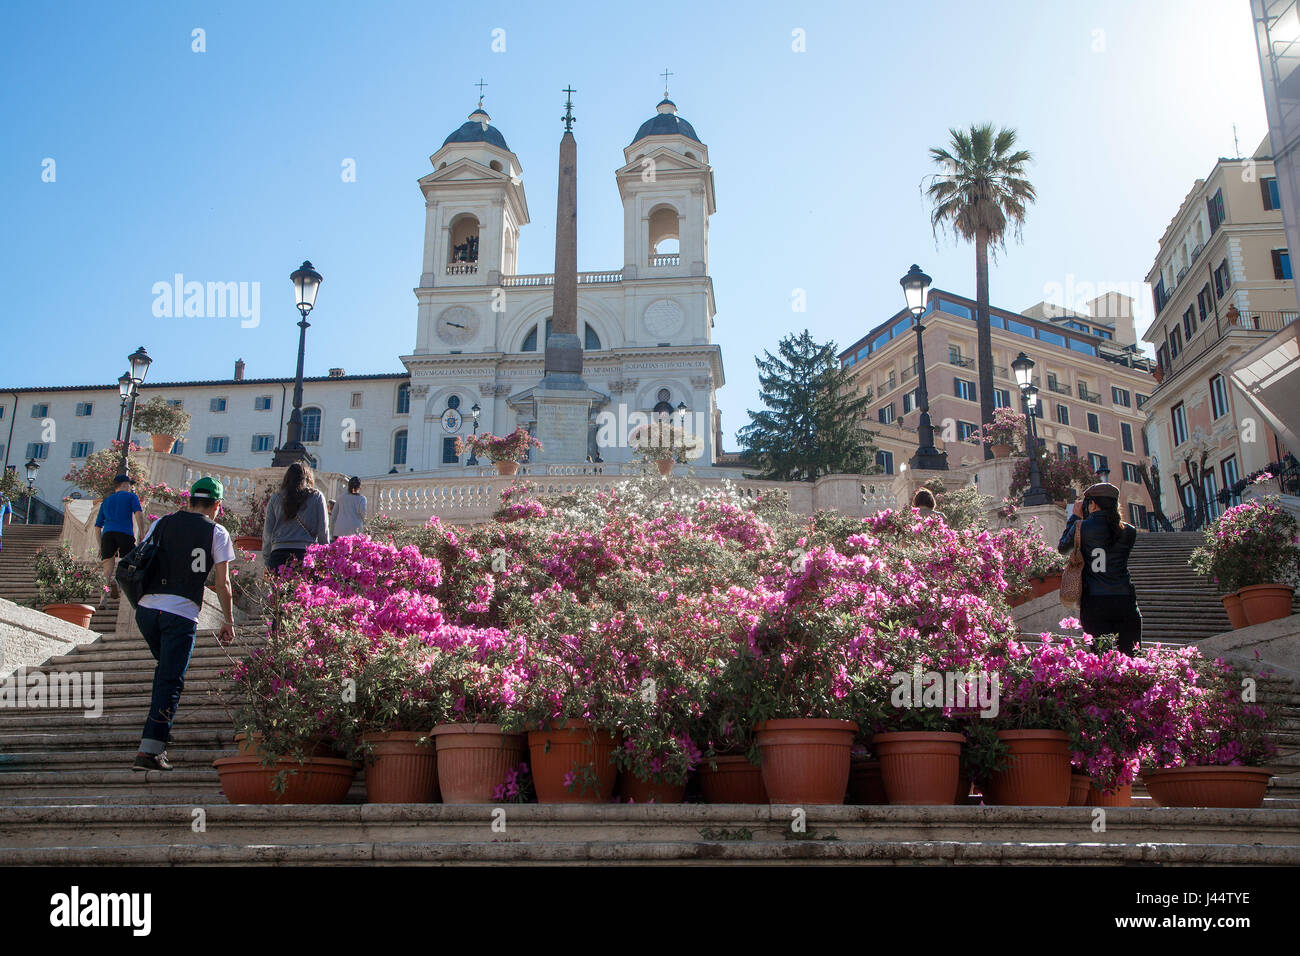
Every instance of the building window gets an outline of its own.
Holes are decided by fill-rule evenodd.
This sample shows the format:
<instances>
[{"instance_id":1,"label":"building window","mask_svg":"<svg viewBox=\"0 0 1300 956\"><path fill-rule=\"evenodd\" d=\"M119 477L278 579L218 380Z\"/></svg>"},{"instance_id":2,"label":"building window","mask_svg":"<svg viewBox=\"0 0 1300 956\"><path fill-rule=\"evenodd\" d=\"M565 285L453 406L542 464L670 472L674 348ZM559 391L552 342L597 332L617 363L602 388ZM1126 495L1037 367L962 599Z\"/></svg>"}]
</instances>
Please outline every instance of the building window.
<instances>
[{"instance_id":1,"label":"building window","mask_svg":"<svg viewBox=\"0 0 1300 956\"><path fill-rule=\"evenodd\" d=\"M453 436L445 436L442 440L442 464L459 464L459 457L456 450L456 438Z\"/></svg>"},{"instance_id":2,"label":"building window","mask_svg":"<svg viewBox=\"0 0 1300 956\"><path fill-rule=\"evenodd\" d=\"M350 400L350 408L354 409L363 407L363 392L357 391L351 393Z\"/></svg>"},{"instance_id":3,"label":"building window","mask_svg":"<svg viewBox=\"0 0 1300 956\"><path fill-rule=\"evenodd\" d=\"M975 424L969 422L957 421L957 432L959 441L965 441L970 438L977 428Z\"/></svg>"},{"instance_id":4,"label":"building window","mask_svg":"<svg viewBox=\"0 0 1300 956\"><path fill-rule=\"evenodd\" d=\"M1107 457L1096 453L1089 453L1088 457L1089 467L1095 472L1100 472L1108 469Z\"/></svg>"},{"instance_id":5,"label":"building window","mask_svg":"<svg viewBox=\"0 0 1300 956\"><path fill-rule=\"evenodd\" d=\"M589 325L585 325L584 330L584 350L591 351L599 351L601 348L601 340L595 330Z\"/></svg>"},{"instance_id":6,"label":"building window","mask_svg":"<svg viewBox=\"0 0 1300 956\"><path fill-rule=\"evenodd\" d=\"M1136 503L1129 503L1129 513L1130 523L1139 528L1143 528L1147 527L1147 513L1145 507Z\"/></svg>"},{"instance_id":7,"label":"building window","mask_svg":"<svg viewBox=\"0 0 1300 956\"><path fill-rule=\"evenodd\" d=\"M1187 429L1184 405L1180 402L1171 409L1172 431L1172 435L1175 446L1179 446L1187 440Z\"/></svg>"},{"instance_id":8,"label":"building window","mask_svg":"<svg viewBox=\"0 0 1300 956\"><path fill-rule=\"evenodd\" d=\"M227 408L227 399L224 397L215 397L210 400L210 412L217 413L224 413Z\"/></svg>"},{"instance_id":9,"label":"building window","mask_svg":"<svg viewBox=\"0 0 1300 956\"><path fill-rule=\"evenodd\" d=\"M875 457L876 463L881 469L884 474L890 475L894 475L894 457L892 452L886 451L877 451Z\"/></svg>"},{"instance_id":10,"label":"building window","mask_svg":"<svg viewBox=\"0 0 1300 956\"><path fill-rule=\"evenodd\" d=\"M1234 491L1235 486L1240 479L1236 457L1233 455L1221 461L1221 470L1224 488L1228 491L1230 497L1229 503L1234 505L1241 502L1238 495Z\"/></svg>"},{"instance_id":11,"label":"building window","mask_svg":"<svg viewBox=\"0 0 1300 956\"><path fill-rule=\"evenodd\" d=\"M1197 305L1200 322L1204 322L1211 311L1213 303L1208 281L1202 288L1198 294L1197 299ZM1190 333L1186 339L1190 341Z\"/></svg>"},{"instance_id":12,"label":"building window","mask_svg":"<svg viewBox=\"0 0 1300 956\"><path fill-rule=\"evenodd\" d=\"M355 450L360 450L362 447L362 429L351 429L347 434L348 436L345 442L345 449L350 451Z\"/></svg>"},{"instance_id":13,"label":"building window","mask_svg":"<svg viewBox=\"0 0 1300 956\"><path fill-rule=\"evenodd\" d=\"M398 387L396 405L396 414L409 414L410 408L410 387L409 383L403 383Z\"/></svg>"},{"instance_id":14,"label":"building window","mask_svg":"<svg viewBox=\"0 0 1300 956\"><path fill-rule=\"evenodd\" d=\"M917 391L913 390L903 395L903 414L905 415L913 410L916 406Z\"/></svg>"},{"instance_id":15,"label":"building window","mask_svg":"<svg viewBox=\"0 0 1300 956\"><path fill-rule=\"evenodd\" d=\"M1007 408L1011 407L1010 391L1008 389L994 388L994 400L995 408Z\"/></svg>"},{"instance_id":16,"label":"building window","mask_svg":"<svg viewBox=\"0 0 1300 956\"><path fill-rule=\"evenodd\" d=\"M0 420L3 419L6 413L6 406L0 405Z\"/></svg>"},{"instance_id":17,"label":"building window","mask_svg":"<svg viewBox=\"0 0 1300 956\"><path fill-rule=\"evenodd\" d=\"M185 443L183 439L177 439L173 444L171 454L179 456L183 455Z\"/></svg>"},{"instance_id":18,"label":"building window","mask_svg":"<svg viewBox=\"0 0 1300 956\"><path fill-rule=\"evenodd\" d=\"M37 403L32 406L31 417L34 418L43 418L48 416L49 407L48 403Z\"/></svg>"},{"instance_id":19,"label":"building window","mask_svg":"<svg viewBox=\"0 0 1300 956\"><path fill-rule=\"evenodd\" d=\"M1274 249L1271 254L1273 263L1274 277L1279 280L1289 280L1293 278L1289 253L1288 249Z\"/></svg>"},{"instance_id":20,"label":"building window","mask_svg":"<svg viewBox=\"0 0 1300 956\"><path fill-rule=\"evenodd\" d=\"M1216 420L1227 414L1229 409L1226 385L1223 375L1219 374L1210 379L1210 387L1212 414L1214 419Z\"/></svg>"},{"instance_id":21,"label":"building window","mask_svg":"<svg viewBox=\"0 0 1300 956\"><path fill-rule=\"evenodd\" d=\"M1134 447L1132 427L1129 423L1125 422L1120 423L1122 446L1123 450L1130 453L1134 451Z\"/></svg>"},{"instance_id":22,"label":"building window","mask_svg":"<svg viewBox=\"0 0 1300 956\"><path fill-rule=\"evenodd\" d=\"M1169 349L1170 359L1176 359L1182 348L1182 339L1179 327L1174 327L1171 331L1169 337Z\"/></svg>"},{"instance_id":23,"label":"building window","mask_svg":"<svg viewBox=\"0 0 1300 956\"><path fill-rule=\"evenodd\" d=\"M309 407L301 409L302 424L300 441L307 443L316 443L320 442L322 412L319 407Z\"/></svg>"},{"instance_id":24,"label":"building window","mask_svg":"<svg viewBox=\"0 0 1300 956\"><path fill-rule=\"evenodd\" d=\"M274 438L271 434L256 434L252 436L251 449L252 453L263 453L272 451Z\"/></svg>"},{"instance_id":25,"label":"building window","mask_svg":"<svg viewBox=\"0 0 1300 956\"><path fill-rule=\"evenodd\" d=\"M261 411L269 411L272 406L272 398L269 396L256 396L254 399L254 410Z\"/></svg>"},{"instance_id":26,"label":"building window","mask_svg":"<svg viewBox=\"0 0 1300 956\"><path fill-rule=\"evenodd\" d=\"M1215 293L1220 298L1225 297L1231 285L1231 277L1229 272L1228 265L1225 258L1214 272Z\"/></svg>"},{"instance_id":27,"label":"building window","mask_svg":"<svg viewBox=\"0 0 1300 956\"><path fill-rule=\"evenodd\" d=\"M1100 433L1099 422L1099 416L1095 413L1088 412L1087 415L1087 423L1089 432L1094 433Z\"/></svg>"},{"instance_id":28,"label":"building window","mask_svg":"<svg viewBox=\"0 0 1300 956\"><path fill-rule=\"evenodd\" d=\"M31 442L27 444L26 457L30 459L44 460L48 457L49 447L49 443L39 442Z\"/></svg>"},{"instance_id":29,"label":"building window","mask_svg":"<svg viewBox=\"0 0 1300 956\"><path fill-rule=\"evenodd\" d=\"M78 417L90 417L93 413L93 402L79 402L76 406L75 415Z\"/></svg>"},{"instance_id":30,"label":"building window","mask_svg":"<svg viewBox=\"0 0 1300 956\"><path fill-rule=\"evenodd\" d=\"M183 400L179 399L173 399L169 400L166 400L168 405L179 409L183 409L184 405Z\"/></svg>"},{"instance_id":31,"label":"building window","mask_svg":"<svg viewBox=\"0 0 1300 956\"><path fill-rule=\"evenodd\" d=\"M223 454L227 452L229 440L227 436L208 436L205 450L208 455L217 454Z\"/></svg>"},{"instance_id":32,"label":"building window","mask_svg":"<svg viewBox=\"0 0 1300 956\"><path fill-rule=\"evenodd\" d=\"M1057 442L1057 448L1058 460L1064 461L1068 458L1077 457L1077 446Z\"/></svg>"},{"instance_id":33,"label":"building window","mask_svg":"<svg viewBox=\"0 0 1300 956\"><path fill-rule=\"evenodd\" d=\"M883 424L888 424L893 422L895 415L893 402L883 407L878 410L878 421Z\"/></svg>"},{"instance_id":34,"label":"building window","mask_svg":"<svg viewBox=\"0 0 1300 956\"><path fill-rule=\"evenodd\" d=\"M1268 211L1281 209L1278 181L1276 177L1265 177L1260 180L1261 191L1263 200L1264 209Z\"/></svg>"},{"instance_id":35,"label":"building window","mask_svg":"<svg viewBox=\"0 0 1300 956\"><path fill-rule=\"evenodd\" d=\"M1138 410L1142 409L1151 396L1138 393L1136 395L1136 406Z\"/></svg>"},{"instance_id":36,"label":"building window","mask_svg":"<svg viewBox=\"0 0 1300 956\"><path fill-rule=\"evenodd\" d=\"M526 352L536 352L538 335L537 327L533 327L526 336L521 346L521 351Z\"/></svg>"},{"instance_id":37,"label":"building window","mask_svg":"<svg viewBox=\"0 0 1300 956\"><path fill-rule=\"evenodd\" d=\"M1128 462L1124 462L1122 466L1124 481L1136 484L1141 484L1141 477L1136 464Z\"/></svg>"},{"instance_id":38,"label":"building window","mask_svg":"<svg viewBox=\"0 0 1300 956\"><path fill-rule=\"evenodd\" d=\"M1182 318L1182 327L1185 338L1190 341L1196 329L1196 320L1194 308L1189 306Z\"/></svg>"},{"instance_id":39,"label":"building window","mask_svg":"<svg viewBox=\"0 0 1300 956\"><path fill-rule=\"evenodd\" d=\"M72 443L71 455L70 457L74 459L87 457L93 452L94 444L92 441L81 441Z\"/></svg>"},{"instance_id":40,"label":"building window","mask_svg":"<svg viewBox=\"0 0 1300 956\"><path fill-rule=\"evenodd\" d=\"M1056 421L1060 424L1068 426L1070 424L1069 419L1069 410L1067 405L1058 403L1056 406Z\"/></svg>"},{"instance_id":41,"label":"building window","mask_svg":"<svg viewBox=\"0 0 1300 956\"><path fill-rule=\"evenodd\" d=\"M1112 404L1127 407L1131 407L1131 396L1128 390L1112 386Z\"/></svg>"},{"instance_id":42,"label":"building window","mask_svg":"<svg viewBox=\"0 0 1300 956\"><path fill-rule=\"evenodd\" d=\"M1207 199L1207 209L1209 216L1211 235L1219 226L1225 220L1222 190L1218 189L1213 196Z\"/></svg>"},{"instance_id":43,"label":"building window","mask_svg":"<svg viewBox=\"0 0 1300 956\"><path fill-rule=\"evenodd\" d=\"M393 447L392 462L394 466L405 465L407 461L407 439L408 433L406 429L401 429L394 434L393 443Z\"/></svg>"},{"instance_id":44,"label":"building window","mask_svg":"<svg viewBox=\"0 0 1300 956\"><path fill-rule=\"evenodd\" d=\"M955 378L955 395L959 398L971 401L976 401L976 384L971 381Z\"/></svg>"},{"instance_id":45,"label":"building window","mask_svg":"<svg viewBox=\"0 0 1300 956\"><path fill-rule=\"evenodd\" d=\"M1164 280L1162 276L1153 287L1153 296L1155 311L1157 316L1168 300L1168 297L1165 291Z\"/></svg>"},{"instance_id":46,"label":"building window","mask_svg":"<svg viewBox=\"0 0 1300 956\"><path fill-rule=\"evenodd\" d=\"M1143 455L1150 457L1150 448L1147 433L1144 426L1140 431L1143 448Z\"/></svg>"}]
</instances>

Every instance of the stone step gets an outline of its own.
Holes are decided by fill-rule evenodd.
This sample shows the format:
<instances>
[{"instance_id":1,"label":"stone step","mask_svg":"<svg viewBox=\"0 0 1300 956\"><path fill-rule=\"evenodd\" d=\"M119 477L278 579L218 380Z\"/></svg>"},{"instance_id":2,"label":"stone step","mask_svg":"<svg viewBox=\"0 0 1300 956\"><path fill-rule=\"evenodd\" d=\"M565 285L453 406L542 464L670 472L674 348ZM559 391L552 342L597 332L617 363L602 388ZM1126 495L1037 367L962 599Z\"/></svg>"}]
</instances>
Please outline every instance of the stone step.
<instances>
[{"instance_id":1,"label":"stone step","mask_svg":"<svg viewBox=\"0 0 1300 956\"><path fill-rule=\"evenodd\" d=\"M1220 810L1145 808L1108 808L1104 832L1094 832L1092 808L806 806L806 834L790 834L791 807L698 805L634 806L584 805L505 805L505 832L492 829L496 807L431 805L241 806L215 803L163 806L0 806L0 854L10 865L283 862L485 863L490 862L701 862L953 862L1237 864L1300 864L1300 810ZM203 808L205 832L194 832L195 808Z\"/></svg>"},{"instance_id":2,"label":"stone step","mask_svg":"<svg viewBox=\"0 0 1300 956\"><path fill-rule=\"evenodd\" d=\"M138 713L106 712L98 718L86 718L80 710L44 710L40 717L40 729L46 732L73 731L92 726L97 729L141 726L149 703L142 698ZM197 725L230 727L230 718L224 709L207 706L187 706L183 696L182 704L177 713L175 725ZM34 715L30 712L0 709L0 732L30 730Z\"/></svg>"}]
</instances>

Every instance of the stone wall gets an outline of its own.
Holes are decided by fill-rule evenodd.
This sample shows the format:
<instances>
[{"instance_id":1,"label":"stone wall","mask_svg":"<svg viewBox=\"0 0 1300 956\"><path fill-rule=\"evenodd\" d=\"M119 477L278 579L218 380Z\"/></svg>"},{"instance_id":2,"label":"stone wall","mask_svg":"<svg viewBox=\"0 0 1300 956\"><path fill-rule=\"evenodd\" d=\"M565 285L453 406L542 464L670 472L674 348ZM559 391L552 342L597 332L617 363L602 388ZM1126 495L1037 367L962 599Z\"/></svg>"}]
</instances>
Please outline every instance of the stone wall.
<instances>
[{"instance_id":1,"label":"stone wall","mask_svg":"<svg viewBox=\"0 0 1300 956\"><path fill-rule=\"evenodd\" d=\"M70 653L77 645L90 643L99 638L97 634L31 608L25 607L0 598L0 679L12 673L18 668L35 666L54 656Z\"/></svg>"}]
</instances>

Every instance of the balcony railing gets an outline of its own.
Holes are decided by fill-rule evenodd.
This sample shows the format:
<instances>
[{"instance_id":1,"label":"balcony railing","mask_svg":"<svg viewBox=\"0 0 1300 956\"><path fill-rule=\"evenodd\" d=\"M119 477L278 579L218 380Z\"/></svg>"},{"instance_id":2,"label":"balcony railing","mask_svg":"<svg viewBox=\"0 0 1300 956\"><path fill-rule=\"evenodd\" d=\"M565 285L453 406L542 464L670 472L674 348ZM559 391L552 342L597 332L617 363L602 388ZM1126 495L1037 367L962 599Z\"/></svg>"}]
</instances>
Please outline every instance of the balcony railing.
<instances>
[{"instance_id":1,"label":"balcony railing","mask_svg":"<svg viewBox=\"0 0 1300 956\"><path fill-rule=\"evenodd\" d=\"M676 266L680 264L681 259L680 254L657 254L649 256L649 266L654 267L661 267Z\"/></svg>"},{"instance_id":2,"label":"balcony railing","mask_svg":"<svg viewBox=\"0 0 1300 956\"><path fill-rule=\"evenodd\" d=\"M1100 405L1102 401L1100 394L1090 392L1085 386L1079 385L1078 397L1083 401L1089 402L1093 404Z\"/></svg>"},{"instance_id":3,"label":"balcony railing","mask_svg":"<svg viewBox=\"0 0 1300 956\"><path fill-rule=\"evenodd\" d=\"M1295 321L1299 313L1292 311L1265 311L1261 312L1239 313L1234 323L1225 316L1216 315L1213 330L1207 325L1167 366L1163 366L1163 377L1157 389L1166 387L1171 380L1230 335L1248 335L1256 332L1268 334L1278 331Z\"/></svg>"},{"instance_id":4,"label":"balcony railing","mask_svg":"<svg viewBox=\"0 0 1300 956\"><path fill-rule=\"evenodd\" d=\"M1073 388L1068 383L1064 384L1049 380L1047 386L1049 390L1055 393L1066 395L1073 395Z\"/></svg>"},{"instance_id":5,"label":"balcony railing","mask_svg":"<svg viewBox=\"0 0 1300 956\"><path fill-rule=\"evenodd\" d=\"M1011 377L1007 366L998 365L994 365L994 369L995 377L1006 380L1010 380Z\"/></svg>"},{"instance_id":6,"label":"balcony railing","mask_svg":"<svg viewBox=\"0 0 1300 956\"><path fill-rule=\"evenodd\" d=\"M950 354L948 362L952 365L968 369L975 369L975 360L972 358L966 358L959 355L954 355Z\"/></svg>"},{"instance_id":7,"label":"balcony railing","mask_svg":"<svg viewBox=\"0 0 1300 956\"><path fill-rule=\"evenodd\" d=\"M500 282L502 287L554 286L554 274L528 274L520 275L502 276ZM621 282L623 277L621 271L604 271L600 272L579 272L577 278L579 284L597 284Z\"/></svg>"},{"instance_id":8,"label":"balcony railing","mask_svg":"<svg viewBox=\"0 0 1300 956\"><path fill-rule=\"evenodd\" d=\"M900 377L902 382L907 382L917 374L915 365L909 367L905 367L902 371Z\"/></svg>"},{"instance_id":9,"label":"balcony railing","mask_svg":"<svg viewBox=\"0 0 1300 956\"><path fill-rule=\"evenodd\" d=\"M446 275L459 275L476 274L478 270L477 262L453 262L446 265Z\"/></svg>"}]
</instances>

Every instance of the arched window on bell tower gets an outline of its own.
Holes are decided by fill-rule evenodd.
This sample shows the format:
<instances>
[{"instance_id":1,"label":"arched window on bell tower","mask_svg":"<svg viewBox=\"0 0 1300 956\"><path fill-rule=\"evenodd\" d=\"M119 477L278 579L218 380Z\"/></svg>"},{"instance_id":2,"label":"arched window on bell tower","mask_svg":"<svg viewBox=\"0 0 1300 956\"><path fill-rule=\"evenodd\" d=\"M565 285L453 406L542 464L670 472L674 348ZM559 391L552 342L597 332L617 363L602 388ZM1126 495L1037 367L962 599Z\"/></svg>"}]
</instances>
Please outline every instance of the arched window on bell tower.
<instances>
[{"instance_id":1,"label":"arched window on bell tower","mask_svg":"<svg viewBox=\"0 0 1300 956\"><path fill-rule=\"evenodd\" d=\"M674 408L671 402L671 393L669 389L665 388L661 388L657 394L657 403L653 409L653 414L656 419L670 419L674 412Z\"/></svg>"},{"instance_id":2,"label":"arched window on bell tower","mask_svg":"<svg viewBox=\"0 0 1300 956\"><path fill-rule=\"evenodd\" d=\"M680 218L675 208L669 205L660 205L651 211L649 218L649 247L651 252L649 265L677 265L680 261Z\"/></svg>"},{"instance_id":3,"label":"arched window on bell tower","mask_svg":"<svg viewBox=\"0 0 1300 956\"><path fill-rule=\"evenodd\" d=\"M476 272L479 255L479 242L480 224L475 216L467 213L456 217L449 226L449 272Z\"/></svg>"}]
</instances>

